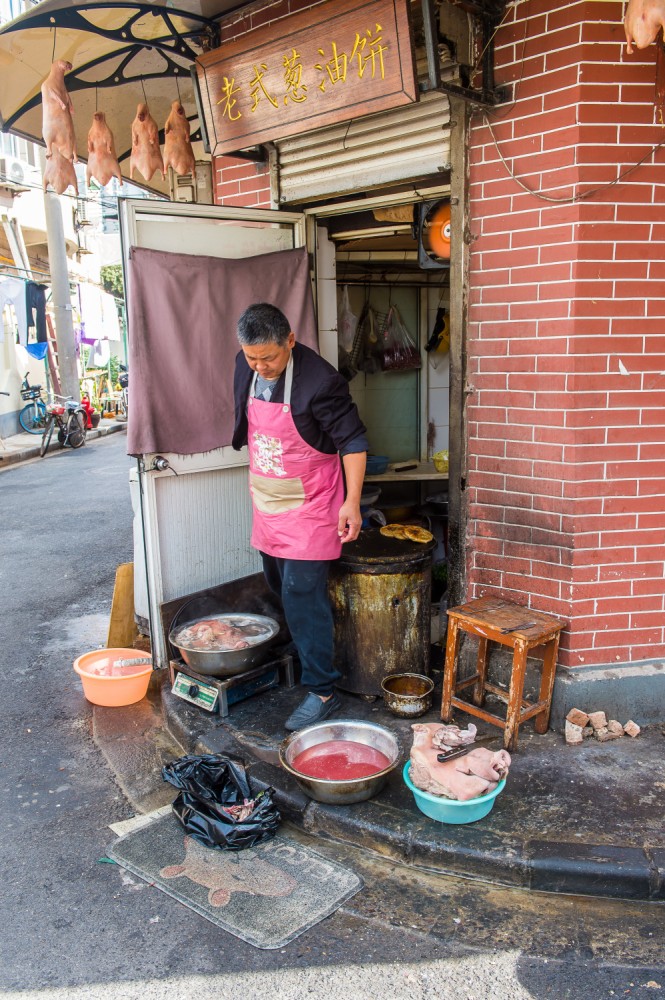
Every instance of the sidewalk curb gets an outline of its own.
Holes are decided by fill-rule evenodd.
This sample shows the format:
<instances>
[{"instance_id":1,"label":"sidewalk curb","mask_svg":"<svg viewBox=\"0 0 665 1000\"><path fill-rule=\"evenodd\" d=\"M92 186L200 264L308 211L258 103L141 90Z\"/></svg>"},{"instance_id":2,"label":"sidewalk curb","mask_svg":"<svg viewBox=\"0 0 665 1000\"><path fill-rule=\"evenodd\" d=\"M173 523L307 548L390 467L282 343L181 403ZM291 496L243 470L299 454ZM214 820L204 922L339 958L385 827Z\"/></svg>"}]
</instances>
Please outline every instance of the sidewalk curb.
<instances>
[{"instance_id":1,"label":"sidewalk curb","mask_svg":"<svg viewBox=\"0 0 665 1000\"><path fill-rule=\"evenodd\" d=\"M0 469L40 456L40 435L33 435L37 443L33 446L23 448L14 452L7 452L0 449ZM99 427L88 431L86 437L86 443L126 429L126 422L116 422L105 425L101 423ZM47 454L53 451L59 451L63 450L54 434L55 439L51 441Z\"/></svg>"},{"instance_id":2,"label":"sidewalk curb","mask_svg":"<svg viewBox=\"0 0 665 1000\"><path fill-rule=\"evenodd\" d=\"M421 870L524 889L640 901L665 901L665 850L597 844L526 839L517 835L505 836L474 826L446 826L427 820L410 801L397 777L392 786L397 793L347 807L325 805L309 799L278 763L277 747L256 732L247 733L234 729L229 717L215 722L208 732L201 732L198 711L172 695L168 683L162 687L162 711L167 730L188 753L221 753L243 757L258 785L275 789L277 804L285 818L308 833L343 842Z\"/></svg>"}]
</instances>

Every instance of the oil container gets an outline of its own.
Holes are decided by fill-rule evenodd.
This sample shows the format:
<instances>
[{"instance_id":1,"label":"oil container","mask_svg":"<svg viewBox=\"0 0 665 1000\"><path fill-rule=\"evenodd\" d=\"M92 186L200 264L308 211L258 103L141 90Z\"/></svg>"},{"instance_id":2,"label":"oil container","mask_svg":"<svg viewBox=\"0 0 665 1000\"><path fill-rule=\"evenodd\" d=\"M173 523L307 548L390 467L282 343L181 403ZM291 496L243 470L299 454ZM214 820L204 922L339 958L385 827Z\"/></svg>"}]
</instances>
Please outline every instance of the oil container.
<instances>
[{"instance_id":1,"label":"oil container","mask_svg":"<svg viewBox=\"0 0 665 1000\"><path fill-rule=\"evenodd\" d=\"M382 696L381 681L390 674L409 672L428 675L431 637L431 575L432 553L437 543L433 540L424 544L381 536L379 527L362 530L358 540L344 545L341 557L331 565L329 588L335 623L335 662L343 675L336 685L348 692L369 696Z\"/></svg>"}]
</instances>

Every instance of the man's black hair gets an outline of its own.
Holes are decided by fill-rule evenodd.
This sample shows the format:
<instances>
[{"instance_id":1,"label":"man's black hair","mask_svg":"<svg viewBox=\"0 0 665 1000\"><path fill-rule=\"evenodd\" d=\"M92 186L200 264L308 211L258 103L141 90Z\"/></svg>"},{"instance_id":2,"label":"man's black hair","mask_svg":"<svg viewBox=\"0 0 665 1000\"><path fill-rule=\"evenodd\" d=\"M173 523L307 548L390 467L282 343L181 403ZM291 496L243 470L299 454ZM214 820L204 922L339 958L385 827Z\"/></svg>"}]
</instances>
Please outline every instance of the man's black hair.
<instances>
[{"instance_id":1,"label":"man's black hair","mask_svg":"<svg viewBox=\"0 0 665 1000\"><path fill-rule=\"evenodd\" d=\"M239 319L237 327L237 334L240 345L251 346L275 343L280 346L285 346L291 330L289 322L283 313L274 305L267 303L257 303L247 308Z\"/></svg>"}]
</instances>

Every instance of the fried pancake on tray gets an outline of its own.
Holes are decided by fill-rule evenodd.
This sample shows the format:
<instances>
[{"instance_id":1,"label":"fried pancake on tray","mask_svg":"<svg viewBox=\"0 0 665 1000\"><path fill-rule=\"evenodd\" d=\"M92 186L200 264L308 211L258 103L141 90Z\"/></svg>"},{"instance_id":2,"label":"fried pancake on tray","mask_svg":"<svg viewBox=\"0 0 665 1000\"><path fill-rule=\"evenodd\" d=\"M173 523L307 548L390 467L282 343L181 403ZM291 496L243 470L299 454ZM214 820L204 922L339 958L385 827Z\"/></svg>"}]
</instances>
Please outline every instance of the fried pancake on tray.
<instances>
[{"instance_id":1,"label":"fried pancake on tray","mask_svg":"<svg viewBox=\"0 0 665 1000\"><path fill-rule=\"evenodd\" d=\"M433 536L431 532L421 527L413 525L404 525L408 540L424 544L425 544L433 540Z\"/></svg>"},{"instance_id":2,"label":"fried pancake on tray","mask_svg":"<svg viewBox=\"0 0 665 1000\"><path fill-rule=\"evenodd\" d=\"M386 537L395 538L401 540L408 540L424 544L434 539L433 535L425 529L414 525L390 524L380 528L380 533Z\"/></svg>"},{"instance_id":3,"label":"fried pancake on tray","mask_svg":"<svg viewBox=\"0 0 665 1000\"><path fill-rule=\"evenodd\" d=\"M406 526L401 524L388 524L380 528L380 533L386 537L396 538L402 540L408 540L408 536L406 533Z\"/></svg>"}]
</instances>

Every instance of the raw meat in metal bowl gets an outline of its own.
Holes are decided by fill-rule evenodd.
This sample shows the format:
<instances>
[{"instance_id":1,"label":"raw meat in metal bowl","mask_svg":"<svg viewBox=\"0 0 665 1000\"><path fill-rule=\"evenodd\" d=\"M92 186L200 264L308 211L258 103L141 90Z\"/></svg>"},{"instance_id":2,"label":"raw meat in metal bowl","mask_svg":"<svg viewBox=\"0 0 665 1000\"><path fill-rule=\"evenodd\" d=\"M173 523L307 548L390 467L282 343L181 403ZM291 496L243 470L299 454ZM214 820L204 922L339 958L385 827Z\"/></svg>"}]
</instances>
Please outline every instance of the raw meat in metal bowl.
<instances>
[{"instance_id":1,"label":"raw meat in metal bowl","mask_svg":"<svg viewBox=\"0 0 665 1000\"><path fill-rule=\"evenodd\" d=\"M185 626L177 631L172 639L178 646L187 650L226 651L245 649L262 642L270 635L270 629L264 624L248 621L243 623L241 617L236 623L223 618L208 618Z\"/></svg>"}]
</instances>

